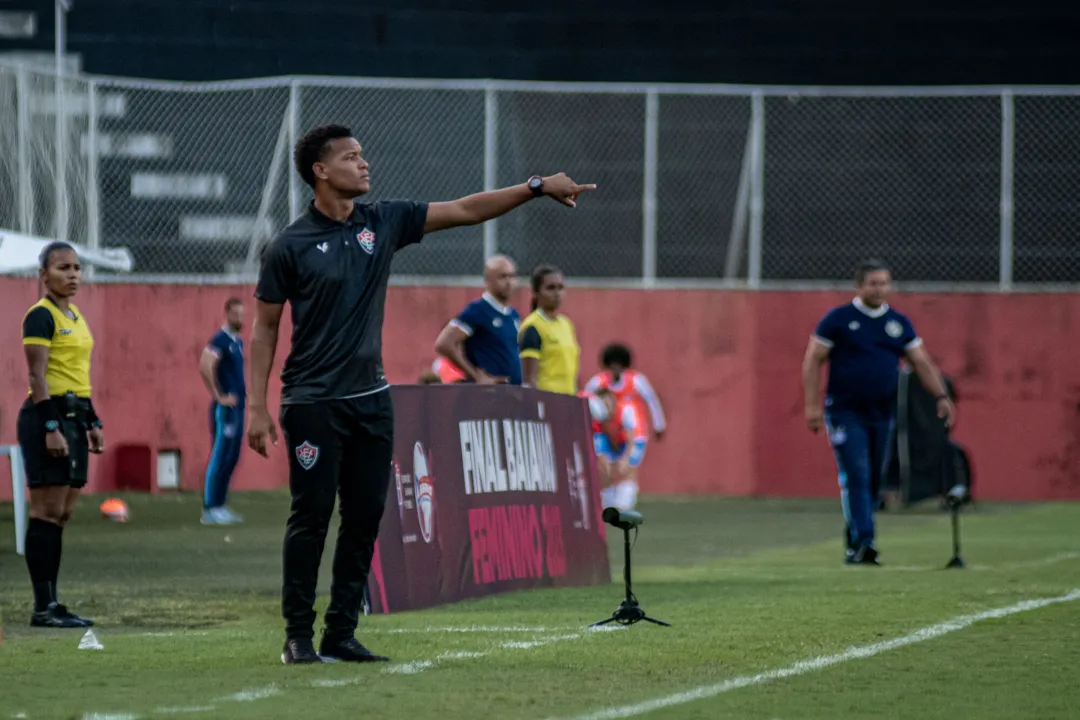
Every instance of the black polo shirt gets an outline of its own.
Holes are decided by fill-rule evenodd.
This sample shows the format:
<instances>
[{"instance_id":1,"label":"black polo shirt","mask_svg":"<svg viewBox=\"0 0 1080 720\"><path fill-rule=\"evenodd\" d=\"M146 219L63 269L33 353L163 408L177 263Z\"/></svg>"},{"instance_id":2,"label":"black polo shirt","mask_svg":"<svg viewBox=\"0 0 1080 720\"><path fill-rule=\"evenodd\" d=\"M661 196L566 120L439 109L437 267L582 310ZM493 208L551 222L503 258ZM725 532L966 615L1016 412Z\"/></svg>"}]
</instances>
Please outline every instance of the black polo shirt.
<instances>
[{"instance_id":1,"label":"black polo shirt","mask_svg":"<svg viewBox=\"0 0 1080 720\"><path fill-rule=\"evenodd\" d=\"M267 304L290 304L293 327L291 347L282 372L282 404L299 404L360 396L388 388L383 369L381 352L386 293L393 255L397 250L422 240L428 204L410 201L383 201L375 203L355 203L353 215L345 222L334 221L310 205L307 213L288 226L266 246L254 296Z\"/></svg>"}]
</instances>

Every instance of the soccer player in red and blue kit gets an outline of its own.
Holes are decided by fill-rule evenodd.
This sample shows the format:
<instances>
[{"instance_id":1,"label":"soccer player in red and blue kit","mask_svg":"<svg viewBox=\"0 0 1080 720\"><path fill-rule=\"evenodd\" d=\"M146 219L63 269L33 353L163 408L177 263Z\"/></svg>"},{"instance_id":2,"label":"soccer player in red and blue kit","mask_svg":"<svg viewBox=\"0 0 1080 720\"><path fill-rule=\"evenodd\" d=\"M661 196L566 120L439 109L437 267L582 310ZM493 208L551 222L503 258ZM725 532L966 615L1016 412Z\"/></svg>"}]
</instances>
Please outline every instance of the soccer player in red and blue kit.
<instances>
[{"instance_id":1,"label":"soccer player in red and blue kit","mask_svg":"<svg viewBox=\"0 0 1080 720\"><path fill-rule=\"evenodd\" d=\"M818 324L806 350L803 366L806 423L815 434L825 425L838 464L842 505L848 528L846 563L880 565L875 540L874 516L881 480L888 466L895 415L899 361L905 357L925 388L937 399L938 415L951 427L956 413L940 374L908 318L890 307L886 301L891 290L891 272L882 262L871 260L860 264L856 271L856 297L852 302L832 309ZM830 367L823 410L820 394L820 370L827 361Z\"/></svg>"}]
</instances>

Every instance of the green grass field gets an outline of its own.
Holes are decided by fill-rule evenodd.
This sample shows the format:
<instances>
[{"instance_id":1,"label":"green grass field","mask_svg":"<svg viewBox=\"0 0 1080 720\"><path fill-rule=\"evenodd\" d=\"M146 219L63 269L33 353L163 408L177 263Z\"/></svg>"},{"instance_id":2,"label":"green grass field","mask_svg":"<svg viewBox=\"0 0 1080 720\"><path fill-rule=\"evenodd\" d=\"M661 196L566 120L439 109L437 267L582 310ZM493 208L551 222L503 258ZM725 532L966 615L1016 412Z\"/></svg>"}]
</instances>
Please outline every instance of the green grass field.
<instances>
[{"instance_id":1,"label":"green grass field","mask_svg":"<svg viewBox=\"0 0 1080 720\"><path fill-rule=\"evenodd\" d=\"M884 568L842 566L839 502L738 499L643 500L646 520L634 549L636 595L649 615L674 623L669 629L643 623L610 631L586 631L587 624L608 616L621 598L621 532L609 532L614 583L604 587L511 594L419 612L362 618L358 637L375 651L391 656L392 664L282 667L282 622L279 616L280 545L288 498L278 493L244 493L233 499L248 523L229 529L200 526L198 496L127 496L133 521L121 526L98 518L96 498L84 498L66 536L60 598L77 612L94 618L102 650L78 650L81 632L29 629L30 598L25 564L13 551L10 505L0 506L0 609L5 637L0 649L0 718L283 718L287 717L450 718L743 718L751 720L866 718L1080 718L1080 592L1080 537L1080 504L1010 506L982 504L963 515L965 571L942 571L951 551L948 516L933 508L879 515ZM1045 605L1017 603L1056 598ZM999 617L978 614L1001 608Z\"/></svg>"}]
</instances>

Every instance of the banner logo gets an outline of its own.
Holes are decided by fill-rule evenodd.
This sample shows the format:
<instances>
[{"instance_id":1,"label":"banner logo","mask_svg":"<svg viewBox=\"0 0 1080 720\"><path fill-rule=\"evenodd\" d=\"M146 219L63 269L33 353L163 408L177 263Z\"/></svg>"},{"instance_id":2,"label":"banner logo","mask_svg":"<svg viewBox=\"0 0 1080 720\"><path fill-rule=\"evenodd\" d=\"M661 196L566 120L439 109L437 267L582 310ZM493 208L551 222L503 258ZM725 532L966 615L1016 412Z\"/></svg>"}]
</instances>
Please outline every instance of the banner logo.
<instances>
[{"instance_id":1,"label":"banner logo","mask_svg":"<svg viewBox=\"0 0 1080 720\"><path fill-rule=\"evenodd\" d=\"M433 481L430 476L428 459L425 455L423 445L419 441L414 444L413 470L416 498L416 508L422 537L426 543L431 543L433 536L434 512L434 490Z\"/></svg>"}]
</instances>

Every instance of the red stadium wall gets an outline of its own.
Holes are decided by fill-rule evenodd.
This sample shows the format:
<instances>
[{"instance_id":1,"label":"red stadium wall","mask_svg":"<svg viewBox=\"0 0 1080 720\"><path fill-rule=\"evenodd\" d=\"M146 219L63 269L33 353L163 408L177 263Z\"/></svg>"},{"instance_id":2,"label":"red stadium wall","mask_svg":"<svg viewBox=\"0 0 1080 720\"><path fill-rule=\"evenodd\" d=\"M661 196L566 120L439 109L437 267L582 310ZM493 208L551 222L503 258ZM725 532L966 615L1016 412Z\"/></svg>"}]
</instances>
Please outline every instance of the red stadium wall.
<instances>
[{"instance_id":1,"label":"red stadium wall","mask_svg":"<svg viewBox=\"0 0 1080 720\"><path fill-rule=\"evenodd\" d=\"M636 365L650 377L662 397L671 428L663 442L651 444L642 471L642 492L830 496L836 492L835 469L824 437L811 435L802 424L800 365L807 338L820 314L850 296L845 293L769 293L574 289L568 297L567 313L575 320L583 347L584 373L593 373L599 348L614 338L627 342L635 351ZM910 316L944 371L955 379L960 397L957 439L971 450L978 497L990 499L1080 498L1080 365L1075 359L1080 333L1080 295L927 295L897 295L895 305ZM250 287L101 285L86 288L77 300L96 336L94 366L95 402L107 422L108 452L94 463L90 491L114 490L117 476L153 488L146 457L118 452L122 445L181 451L183 489L199 490L210 440L206 394L196 369L203 343L220 323L222 303L231 293L250 298ZM479 291L465 288L391 288L384 337L386 372L393 383L411 383L431 361L433 341L442 324ZM6 315L0 334L0 444L15 444L15 416L25 395L26 373L19 340L19 319L34 299L34 282L0 279L0 299ZM233 484L238 489L277 487L285 482L284 448L277 448L269 462L245 450ZM285 357L289 328L285 326L277 363ZM278 394L276 367L271 384L271 403ZM0 479L0 498L10 498L8 483ZM617 324L613 318L635 318L635 324ZM0 460L0 478L7 478L6 461ZM525 310L526 296L516 298L520 310Z\"/></svg>"}]
</instances>

